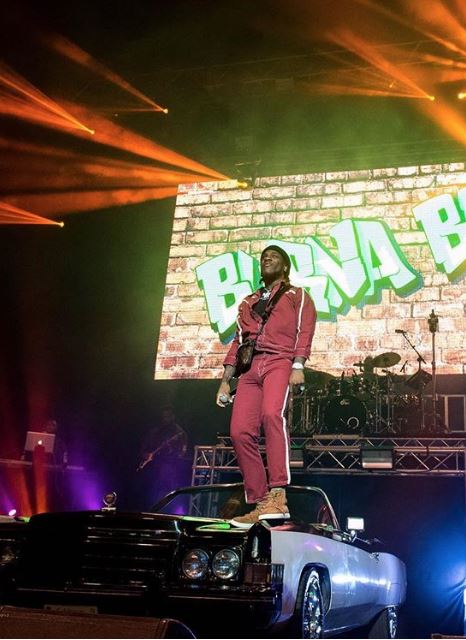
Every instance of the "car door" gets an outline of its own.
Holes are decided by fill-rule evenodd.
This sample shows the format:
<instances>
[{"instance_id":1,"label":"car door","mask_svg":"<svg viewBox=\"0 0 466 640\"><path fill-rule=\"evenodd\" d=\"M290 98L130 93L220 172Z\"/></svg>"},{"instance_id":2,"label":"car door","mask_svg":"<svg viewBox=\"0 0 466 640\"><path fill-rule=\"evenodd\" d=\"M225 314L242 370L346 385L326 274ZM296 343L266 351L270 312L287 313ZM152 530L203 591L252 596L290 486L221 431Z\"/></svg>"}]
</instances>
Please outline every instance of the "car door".
<instances>
[{"instance_id":1,"label":"car door","mask_svg":"<svg viewBox=\"0 0 466 640\"><path fill-rule=\"evenodd\" d=\"M380 587L380 579L379 557L378 553L371 553L359 547L353 543L346 542L345 545L347 552L347 570L345 614L352 623L365 624L375 615L380 607L377 604Z\"/></svg>"}]
</instances>

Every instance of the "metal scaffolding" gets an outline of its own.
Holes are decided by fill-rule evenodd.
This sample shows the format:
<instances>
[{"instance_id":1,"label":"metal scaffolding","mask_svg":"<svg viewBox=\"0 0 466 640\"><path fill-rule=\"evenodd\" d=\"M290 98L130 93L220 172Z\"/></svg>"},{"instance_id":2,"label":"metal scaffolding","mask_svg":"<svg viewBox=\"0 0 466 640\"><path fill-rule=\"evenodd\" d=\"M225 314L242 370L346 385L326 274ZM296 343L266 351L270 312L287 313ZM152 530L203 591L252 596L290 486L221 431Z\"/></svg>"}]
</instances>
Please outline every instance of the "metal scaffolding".
<instances>
[{"instance_id":1,"label":"metal scaffolding","mask_svg":"<svg viewBox=\"0 0 466 640\"><path fill-rule=\"evenodd\" d=\"M354 475L457 476L466 478L466 434L458 437L446 436L414 437L371 437L331 434L306 437L291 437L291 468L293 474L349 474ZM192 480L192 485L209 484L221 481L222 473L239 471L236 455L228 436L218 436L217 445L195 446ZM363 468L361 461L361 450L376 452L383 450L392 452L392 468ZM261 439L260 446L261 453L265 456L264 443Z\"/></svg>"}]
</instances>

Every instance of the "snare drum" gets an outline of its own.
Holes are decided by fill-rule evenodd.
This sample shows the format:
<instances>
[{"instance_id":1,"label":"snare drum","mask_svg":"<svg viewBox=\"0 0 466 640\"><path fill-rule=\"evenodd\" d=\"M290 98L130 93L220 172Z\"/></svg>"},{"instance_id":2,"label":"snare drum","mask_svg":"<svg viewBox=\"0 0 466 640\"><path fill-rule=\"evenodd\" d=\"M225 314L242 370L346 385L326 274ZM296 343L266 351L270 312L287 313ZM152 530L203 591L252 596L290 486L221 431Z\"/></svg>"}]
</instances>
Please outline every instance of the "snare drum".
<instances>
[{"instance_id":1,"label":"snare drum","mask_svg":"<svg viewBox=\"0 0 466 640\"><path fill-rule=\"evenodd\" d=\"M340 395L329 400L325 405L323 412L323 433L335 433L360 434L365 428L368 417L365 403L353 396L349 395Z\"/></svg>"}]
</instances>

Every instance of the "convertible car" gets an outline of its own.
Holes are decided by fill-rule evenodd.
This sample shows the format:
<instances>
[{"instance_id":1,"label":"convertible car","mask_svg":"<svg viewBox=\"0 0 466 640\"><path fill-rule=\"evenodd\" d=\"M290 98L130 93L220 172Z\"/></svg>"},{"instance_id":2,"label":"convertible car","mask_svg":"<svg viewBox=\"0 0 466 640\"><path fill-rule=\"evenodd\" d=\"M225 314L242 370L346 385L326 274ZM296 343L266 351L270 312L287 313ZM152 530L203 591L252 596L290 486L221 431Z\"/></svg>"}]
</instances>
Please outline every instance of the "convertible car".
<instances>
[{"instance_id":1,"label":"convertible car","mask_svg":"<svg viewBox=\"0 0 466 640\"><path fill-rule=\"evenodd\" d=\"M106 495L104 508L100 511L38 514L20 525L4 523L0 531L0 575L3 603L16 606L62 610L68 608L91 613L166 616L182 621L199 637L240 637L240 629L250 638L273 634L302 638L330 637L356 628L367 637L392 638L396 635L398 609L406 596L406 566L395 556L374 549L374 543L359 538L360 531L341 529L327 495L317 487L290 486L287 494L292 519L281 522L261 522L246 530L233 527L229 520L245 509L243 486L237 483L191 487L173 492L156 505L152 512L136 513L120 512L116 507L114 494ZM225 623L220 631L217 620L223 614Z\"/></svg>"}]
</instances>

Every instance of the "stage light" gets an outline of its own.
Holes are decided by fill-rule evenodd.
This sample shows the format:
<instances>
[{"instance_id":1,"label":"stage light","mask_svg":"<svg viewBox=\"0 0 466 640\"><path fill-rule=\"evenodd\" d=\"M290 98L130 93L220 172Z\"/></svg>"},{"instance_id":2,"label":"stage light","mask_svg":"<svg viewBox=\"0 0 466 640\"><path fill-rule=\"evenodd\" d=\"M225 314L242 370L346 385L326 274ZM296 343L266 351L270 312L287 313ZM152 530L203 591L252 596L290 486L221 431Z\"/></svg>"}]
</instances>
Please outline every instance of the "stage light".
<instances>
[{"instance_id":1,"label":"stage light","mask_svg":"<svg viewBox=\"0 0 466 640\"><path fill-rule=\"evenodd\" d=\"M428 95L428 99L431 101L435 101L436 97L435 99L435 96L430 95L429 97Z\"/></svg>"},{"instance_id":2,"label":"stage light","mask_svg":"<svg viewBox=\"0 0 466 640\"><path fill-rule=\"evenodd\" d=\"M12 517L16 516L17 512L18 511L14 508L13 508L8 511L8 516Z\"/></svg>"},{"instance_id":3,"label":"stage light","mask_svg":"<svg viewBox=\"0 0 466 640\"><path fill-rule=\"evenodd\" d=\"M241 189L252 189L255 185L256 180L258 173L259 165L261 164L261 160L257 160L250 162L240 162L235 164L235 168L237 187Z\"/></svg>"},{"instance_id":4,"label":"stage light","mask_svg":"<svg viewBox=\"0 0 466 640\"><path fill-rule=\"evenodd\" d=\"M168 114L169 111L168 108L163 108L162 111L164 114Z\"/></svg>"},{"instance_id":5,"label":"stage light","mask_svg":"<svg viewBox=\"0 0 466 640\"><path fill-rule=\"evenodd\" d=\"M360 462L363 469L394 469L394 460L393 447L389 446L379 446L379 447L368 445L362 445L360 451Z\"/></svg>"},{"instance_id":6,"label":"stage light","mask_svg":"<svg viewBox=\"0 0 466 640\"><path fill-rule=\"evenodd\" d=\"M464 100L466 97L466 92L462 91L458 93L457 96L459 100Z\"/></svg>"},{"instance_id":7,"label":"stage light","mask_svg":"<svg viewBox=\"0 0 466 640\"><path fill-rule=\"evenodd\" d=\"M364 518L360 517L348 516L346 523L346 530L353 532L361 532L365 530Z\"/></svg>"}]
</instances>

